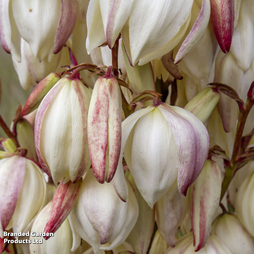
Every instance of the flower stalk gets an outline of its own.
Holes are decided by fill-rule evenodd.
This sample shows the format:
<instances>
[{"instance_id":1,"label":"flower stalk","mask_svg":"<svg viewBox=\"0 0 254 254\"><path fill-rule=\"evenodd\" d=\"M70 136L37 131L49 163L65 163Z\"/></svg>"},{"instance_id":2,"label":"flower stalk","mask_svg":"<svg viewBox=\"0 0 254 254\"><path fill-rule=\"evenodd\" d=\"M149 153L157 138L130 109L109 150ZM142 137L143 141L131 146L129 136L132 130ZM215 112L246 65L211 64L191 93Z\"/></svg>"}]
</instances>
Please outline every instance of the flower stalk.
<instances>
[{"instance_id":1,"label":"flower stalk","mask_svg":"<svg viewBox=\"0 0 254 254\"><path fill-rule=\"evenodd\" d=\"M233 179L235 172L239 169L238 166L238 162L237 160L241 146L241 142L244 128L247 118L251 109L253 105L253 100L249 97L246 102L244 108L244 110L240 111L238 121L235 139L233 151L230 162L230 165L225 168L225 175L224 179L222 183L221 199L221 201L224 196L232 179Z\"/></svg>"},{"instance_id":2,"label":"flower stalk","mask_svg":"<svg viewBox=\"0 0 254 254\"><path fill-rule=\"evenodd\" d=\"M18 148L19 146L19 144L16 137L11 131L6 124L4 120L0 114L0 125L3 130L7 135L14 143Z\"/></svg>"}]
</instances>

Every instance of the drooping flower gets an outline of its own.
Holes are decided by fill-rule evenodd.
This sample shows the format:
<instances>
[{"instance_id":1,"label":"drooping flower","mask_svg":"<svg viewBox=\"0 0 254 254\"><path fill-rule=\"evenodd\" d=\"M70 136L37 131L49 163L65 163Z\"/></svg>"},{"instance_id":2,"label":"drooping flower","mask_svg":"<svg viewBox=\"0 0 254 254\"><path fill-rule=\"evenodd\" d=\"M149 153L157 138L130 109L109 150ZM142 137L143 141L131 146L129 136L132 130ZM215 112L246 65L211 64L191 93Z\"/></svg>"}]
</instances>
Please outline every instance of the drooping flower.
<instances>
[{"instance_id":1,"label":"drooping flower","mask_svg":"<svg viewBox=\"0 0 254 254\"><path fill-rule=\"evenodd\" d=\"M17 1L1 0L0 5L0 23L1 27L0 36L4 48L8 53L12 53L16 60L20 62L20 42L22 37L29 45L34 56L41 60L47 57L51 59L53 53L55 54L59 52L70 36L73 28L74 28L78 12L78 4L76 0L62 0L52 1L48 0L42 1Z\"/></svg>"},{"instance_id":2,"label":"drooping flower","mask_svg":"<svg viewBox=\"0 0 254 254\"><path fill-rule=\"evenodd\" d=\"M138 204L134 193L129 183L127 183L128 189L128 199L125 203L118 197L112 183L99 184L93 175L92 170L89 170L86 175L74 210L75 217L74 215L72 222L79 235L93 247L95 253L101 253L102 250L111 250L123 243L136 223L138 216Z\"/></svg>"},{"instance_id":3,"label":"drooping flower","mask_svg":"<svg viewBox=\"0 0 254 254\"><path fill-rule=\"evenodd\" d=\"M42 174L37 165L30 160L18 155L14 155L10 157L0 160L0 174L1 178L0 185L0 236L3 237L3 231L12 227L14 232L25 232L38 212L42 209L45 204L46 194L46 183Z\"/></svg>"},{"instance_id":4,"label":"drooping flower","mask_svg":"<svg viewBox=\"0 0 254 254\"><path fill-rule=\"evenodd\" d=\"M204 125L191 113L179 107L173 107L163 103L157 103L160 105L147 107L136 112L123 121L123 136L124 156L128 166L134 178L136 184L142 196L151 207L165 194L169 191L173 193L177 185L180 192L185 195L189 187L199 175L201 171L207 156L209 144L209 140L207 131Z\"/></svg>"},{"instance_id":5,"label":"drooping flower","mask_svg":"<svg viewBox=\"0 0 254 254\"><path fill-rule=\"evenodd\" d=\"M88 33L86 44L88 53L105 42L112 48L120 33L123 41L129 60L132 65L138 63L141 65L145 64L154 59L159 58L174 49L184 36L190 22L193 0L188 1L182 0L176 2L171 0L170 1L162 0L155 2L148 2L144 0L130 1L126 2L121 0L115 1L110 0L106 1L98 0L93 0L89 2L87 19ZM186 54L195 46L201 38L209 21L210 15L210 4L209 0L204 0L200 14L184 45L181 50L181 55Z\"/></svg>"}]
</instances>

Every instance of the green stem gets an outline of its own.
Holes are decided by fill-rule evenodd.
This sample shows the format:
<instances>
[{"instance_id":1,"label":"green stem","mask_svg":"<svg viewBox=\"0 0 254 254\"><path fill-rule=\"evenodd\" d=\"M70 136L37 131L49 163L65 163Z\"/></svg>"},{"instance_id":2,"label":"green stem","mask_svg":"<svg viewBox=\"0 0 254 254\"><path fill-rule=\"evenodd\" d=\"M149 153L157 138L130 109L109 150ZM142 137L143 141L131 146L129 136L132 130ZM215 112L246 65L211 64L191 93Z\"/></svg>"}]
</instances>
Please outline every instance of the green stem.
<instances>
[{"instance_id":1,"label":"green stem","mask_svg":"<svg viewBox=\"0 0 254 254\"><path fill-rule=\"evenodd\" d=\"M221 200L222 200L227 190L230 183L234 176L235 172L237 168L237 160L241 146L241 142L244 128L248 115L253 105L253 102L248 98L245 104L244 110L240 111L237 127L233 151L230 162L230 166L226 167L225 170L225 175L222 183Z\"/></svg>"}]
</instances>

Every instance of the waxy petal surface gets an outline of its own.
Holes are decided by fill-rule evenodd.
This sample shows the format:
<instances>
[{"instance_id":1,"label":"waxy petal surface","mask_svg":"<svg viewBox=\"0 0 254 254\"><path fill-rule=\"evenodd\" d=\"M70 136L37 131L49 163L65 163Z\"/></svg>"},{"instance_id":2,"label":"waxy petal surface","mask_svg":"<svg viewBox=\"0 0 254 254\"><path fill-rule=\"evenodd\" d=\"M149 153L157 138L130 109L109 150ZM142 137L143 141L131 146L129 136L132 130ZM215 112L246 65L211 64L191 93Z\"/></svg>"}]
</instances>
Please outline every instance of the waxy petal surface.
<instances>
[{"instance_id":1,"label":"waxy petal surface","mask_svg":"<svg viewBox=\"0 0 254 254\"><path fill-rule=\"evenodd\" d=\"M67 183L69 179L73 182L77 181L89 167L90 163L87 144L87 134L86 127L87 115L90 98L90 91L77 79L62 78L52 89L43 100L38 109L35 122L35 139L36 151L40 162L45 172L50 176L52 175L55 184L64 178Z\"/></svg>"},{"instance_id":2,"label":"waxy petal surface","mask_svg":"<svg viewBox=\"0 0 254 254\"><path fill-rule=\"evenodd\" d=\"M72 236L72 232L68 219L66 219L58 230L54 233L54 237L52 237L46 241L41 237L39 237L35 235L31 235L30 238L31 242L38 240L42 240L44 242L41 244L29 244L30 253L40 254L53 253L58 253L67 254L71 253L72 242L73 242ZM44 228L46 224L48 217L49 219L52 203L53 202L49 202L44 208L38 215L38 216L35 220L31 229L31 232L34 232L34 234L41 233L43 233Z\"/></svg>"},{"instance_id":3,"label":"waxy petal surface","mask_svg":"<svg viewBox=\"0 0 254 254\"><path fill-rule=\"evenodd\" d=\"M200 173L203 167L205 161L207 157L209 146L209 138L208 133L205 127L199 119L189 112L179 107L170 107L165 104L161 104L159 107L162 114L169 125L174 137L178 150L180 161L180 166L178 170L178 188L181 194L185 195L190 185L193 183Z\"/></svg>"},{"instance_id":4,"label":"waxy petal surface","mask_svg":"<svg viewBox=\"0 0 254 254\"><path fill-rule=\"evenodd\" d=\"M3 232L8 225L14 213L22 186L26 170L26 159L22 157L16 156L12 156L14 157L2 159L0 162L0 177L1 175L0 187L0 237L3 237Z\"/></svg>"},{"instance_id":5,"label":"waxy petal surface","mask_svg":"<svg viewBox=\"0 0 254 254\"><path fill-rule=\"evenodd\" d=\"M197 252L199 250L206 245L205 244L210 232L211 227L214 217L215 213L219 206L220 197L221 191L221 173L219 168L216 163L210 160L207 160L201 173L197 179L191 187L191 208L190 206L191 222L193 231L194 245Z\"/></svg>"},{"instance_id":6,"label":"waxy petal surface","mask_svg":"<svg viewBox=\"0 0 254 254\"><path fill-rule=\"evenodd\" d=\"M196 20L190 32L182 44L175 58L175 63L176 63L180 62L182 58L196 46L205 32L206 29L210 18L210 1L208 0L203 0L201 9L199 15Z\"/></svg>"},{"instance_id":7,"label":"waxy petal surface","mask_svg":"<svg viewBox=\"0 0 254 254\"><path fill-rule=\"evenodd\" d=\"M11 53L17 61L20 61L21 57L20 52L20 42L21 38L15 22L12 15L12 1L6 0L1 0L0 3L0 35L1 43L4 49L7 53Z\"/></svg>"},{"instance_id":8,"label":"waxy petal surface","mask_svg":"<svg viewBox=\"0 0 254 254\"><path fill-rule=\"evenodd\" d=\"M157 225L160 232L160 233L167 242L171 247L174 247L176 242L176 237L175 237L178 227L185 217L189 209L188 210L189 199L181 195L179 191L177 189L173 196L170 192L166 194L155 204L156 220Z\"/></svg>"},{"instance_id":9,"label":"waxy petal surface","mask_svg":"<svg viewBox=\"0 0 254 254\"><path fill-rule=\"evenodd\" d=\"M54 44L54 49L53 53L56 54L60 51L70 36L75 25L77 17L78 17L78 2L75 0L61 0L61 14L56 32Z\"/></svg>"},{"instance_id":10,"label":"waxy petal surface","mask_svg":"<svg viewBox=\"0 0 254 254\"><path fill-rule=\"evenodd\" d=\"M141 194L151 208L168 190L175 182L177 178L177 171L179 166L178 155L178 150L172 133L166 121L158 108L153 108L153 110L139 118L135 126L129 136L126 144L124 153L126 161L134 178L136 184ZM173 159L174 163L170 163Z\"/></svg>"},{"instance_id":11,"label":"waxy petal surface","mask_svg":"<svg viewBox=\"0 0 254 254\"><path fill-rule=\"evenodd\" d=\"M86 19L87 21L87 32L86 47L88 54L90 54L92 50L107 41L106 36L104 32L103 25L102 17L100 9L100 1L98 0L90 0L88 6Z\"/></svg>"},{"instance_id":12,"label":"waxy petal surface","mask_svg":"<svg viewBox=\"0 0 254 254\"><path fill-rule=\"evenodd\" d=\"M65 184L63 184L63 182L60 183L56 191L53 199L49 218L46 225L44 229L44 232L49 233L55 233L65 220L71 211L76 202L81 184L81 179L75 183L69 182ZM45 239L49 239L49 236L46 236Z\"/></svg>"},{"instance_id":13,"label":"waxy petal surface","mask_svg":"<svg viewBox=\"0 0 254 254\"><path fill-rule=\"evenodd\" d=\"M19 197L18 201L12 220L12 224L13 232L19 233L23 231L26 232L30 229L31 224L33 223L34 219L39 212L46 204L46 197L47 199L46 190L46 182L43 175L42 176L41 170L35 163L28 159L26 159L26 172L24 177L23 184Z\"/></svg>"},{"instance_id":14,"label":"waxy petal surface","mask_svg":"<svg viewBox=\"0 0 254 254\"><path fill-rule=\"evenodd\" d=\"M89 151L92 165L95 176L101 184L105 181L109 182L112 180L118 165L121 148L121 98L119 86L115 78L110 77L108 78L99 78L96 83L93 92L90 104L88 116L88 135Z\"/></svg>"},{"instance_id":15,"label":"waxy petal surface","mask_svg":"<svg viewBox=\"0 0 254 254\"><path fill-rule=\"evenodd\" d=\"M225 53L229 52L232 40L233 35L234 23L234 0L210 0L211 6L211 19L215 35L222 51Z\"/></svg>"},{"instance_id":16,"label":"waxy petal surface","mask_svg":"<svg viewBox=\"0 0 254 254\"><path fill-rule=\"evenodd\" d=\"M104 30L107 40L108 45L111 49L112 48L123 27L129 16L134 0L124 1L126 0L100 0L100 7L102 18Z\"/></svg>"},{"instance_id":17,"label":"waxy petal surface","mask_svg":"<svg viewBox=\"0 0 254 254\"><path fill-rule=\"evenodd\" d=\"M173 39L176 34L177 34L188 18L190 14L193 1L185 1L181 0L176 2L171 0L167 1L163 0L149 2L145 0L141 0L139 1L134 1L133 4L132 10L129 17L128 23L123 30L123 40L133 65L137 63L139 59L151 53L160 49ZM160 56L165 55L166 52Z\"/></svg>"}]
</instances>

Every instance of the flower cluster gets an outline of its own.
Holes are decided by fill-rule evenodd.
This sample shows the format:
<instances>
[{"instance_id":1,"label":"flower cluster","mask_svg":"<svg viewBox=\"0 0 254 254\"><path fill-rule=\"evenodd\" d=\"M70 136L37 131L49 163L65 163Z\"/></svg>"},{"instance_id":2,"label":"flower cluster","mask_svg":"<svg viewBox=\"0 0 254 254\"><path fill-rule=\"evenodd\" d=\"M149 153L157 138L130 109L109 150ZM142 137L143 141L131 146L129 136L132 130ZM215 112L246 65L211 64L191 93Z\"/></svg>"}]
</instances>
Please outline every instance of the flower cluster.
<instances>
[{"instance_id":1,"label":"flower cluster","mask_svg":"<svg viewBox=\"0 0 254 254\"><path fill-rule=\"evenodd\" d=\"M0 125L5 134L0 140L0 253L51 254L117 254L124 253L147 254L213 253L228 254L254 254L254 210L252 206L252 195L254 188L254 175L251 161L254 157L253 140L254 129L251 110L254 103L254 57L252 46L254 31L254 11L250 0L128 0L61 0L49 1L0 0L0 38L3 49L10 54L21 86L31 92L25 103L18 107L10 127L4 120L5 116L0 115Z\"/></svg>"}]
</instances>

